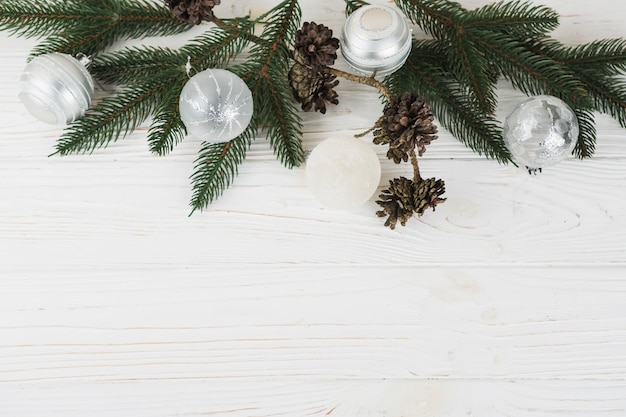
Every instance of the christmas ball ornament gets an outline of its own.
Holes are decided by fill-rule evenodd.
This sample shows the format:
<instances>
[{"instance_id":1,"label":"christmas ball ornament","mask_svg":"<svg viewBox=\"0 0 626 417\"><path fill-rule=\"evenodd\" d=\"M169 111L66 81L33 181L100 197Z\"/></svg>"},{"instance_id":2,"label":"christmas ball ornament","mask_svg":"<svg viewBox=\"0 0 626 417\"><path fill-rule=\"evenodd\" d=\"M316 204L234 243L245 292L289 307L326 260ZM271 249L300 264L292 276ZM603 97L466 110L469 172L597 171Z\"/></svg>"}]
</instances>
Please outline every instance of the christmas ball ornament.
<instances>
[{"instance_id":1,"label":"christmas ball ornament","mask_svg":"<svg viewBox=\"0 0 626 417\"><path fill-rule=\"evenodd\" d=\"M180 116L189 134L211 143L225 142L235 138L243 132L250 122L253 112L253 101L251 92L243 80L233 73L222 69L207 69L191 77L183 88L179 102Z\"/></svg>"},{"instance_id":2,"label":"christmas ball ornament","mask_svg":"<svg viewBox=\"0 0 626 417\"><path fill-rule=\"evenodd\" d=\"M381 176L381 167L379 159L371 146L351 136L338 136L327 139L314 148L306 161L306 181L313 195L325 206L335 209L353 209L370 199L375 192L379 184Z\"/></svg>"},{"instance_id":3,"label":"christmas ball ornament","mask_svg":"<svg viewBox=\"0 0 626 417\"><path fill-rule=\"evenodd\" d=\"M395 8L383 5L367 5L359 8L347 18L343 29L341 43L341 51L348 64L358 71L366 74L370 74L376 71L378 75L383 76L393 73L404 64L410 53L412 40L411 31L403 15Z\"/></svg>"},{"instance_id":4,"label":"christmas ball ornament","mask_svg":"<svg viewBox=\"0 0 626 417\"><path fill-rule=\"evenodd\" d=\"M70 55L59 53L51 53L35 57L27 64L20 78L18 89L20 99L30 113L38 119L51 124L67 124L82 116L89 107L94 91L93 79L83 63Z\"/></svg>"},{"instance_id":5,"label":"christmas ball ornament","mask_svg":"<svg viewBox=\"0 0 626 417\"><path fill-rule=\"evenodd\" d=\"M530 169L537 169L556 164L570 155L577 141L579 133L579 127L576 115L564 101L552 96L543 95L530 98L518 104L506 119L504 125L504 140L515 161L526 166Z\"/></svg>"}]
</instances>

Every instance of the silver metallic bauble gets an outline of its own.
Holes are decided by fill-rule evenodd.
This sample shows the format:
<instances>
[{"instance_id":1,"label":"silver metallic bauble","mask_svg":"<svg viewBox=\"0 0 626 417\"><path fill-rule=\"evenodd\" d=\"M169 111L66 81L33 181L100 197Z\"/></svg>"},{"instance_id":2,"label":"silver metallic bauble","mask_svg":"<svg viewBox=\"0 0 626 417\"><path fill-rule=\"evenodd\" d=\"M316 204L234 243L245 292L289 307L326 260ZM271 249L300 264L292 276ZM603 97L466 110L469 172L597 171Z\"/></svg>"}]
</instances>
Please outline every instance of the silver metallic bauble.
<instances>
[{"instance_id":1,"label":"silver metallic bauble","mask_svg":"<svg viewBox=\"0 0 626 417\"><path fill-rule=\"evenodd\" d=\"M47 123L54 124L67 124L82 116L89 107L94 91L93 79L83 64L78 60L70 55L59 53L51 53L35 57L26 66L19 82L18 90L20 99L30 113L37 118Z\"/></svg>"},{"instance_id":2,"label":"silver metallic bauble","mask_svg":"<svg viewBox=\"0 0 626 417\"><path fill-rule=\"evenodd\" d=\"M403 65L410 53L412 41L411 31L402 13L395 8L383 5L370 5L360 7L348 17L344 25L341 42L341 51L348 64L361 73L370 74L375 71L381 76L393 73Z\"/></svg>"},{"instance_id":3,"label":"silver metallic bauble","mask_svg":"<svg viewBox=\"0 0 626 417\"><path fill-rule=\"evenodd\" d=\"M371 146L351 136L338 136L329 138L313 149L306 162L306 177L309 188L314 196L325 206L336 209L353 209L367 201L375 192L380 182L381 174L381 167L379 159Z\"/></svg>"},{"instance_id":4,"label":"silver metallic bauble","mask_svg":"<svg viewBox=\"0 0 626 417\"><path fill-rule=\"evenodd\" d=\"M571 108L564 101L552 96L541 95L529 98L517 105L506 119L504 125L504 140L515 161L532 169L543 168L557 163L569 156L576 144L579 133L579 127L577 117Z\"/></svg>"},{"instance_id":5,"label":"silver metallic bauble","mask_svg":"<svg viewBox=\"0 0 626 417\"><path fill-rule=\"evenodd\" d=\"M179 103L181 118L189 134L211 143L225 142L235 138L243 132L250 122L253 112L253 101L251 92L243 80L231 72L223 69L207 69L191 77L183 88Z\"/></svg>"}]
</instances>

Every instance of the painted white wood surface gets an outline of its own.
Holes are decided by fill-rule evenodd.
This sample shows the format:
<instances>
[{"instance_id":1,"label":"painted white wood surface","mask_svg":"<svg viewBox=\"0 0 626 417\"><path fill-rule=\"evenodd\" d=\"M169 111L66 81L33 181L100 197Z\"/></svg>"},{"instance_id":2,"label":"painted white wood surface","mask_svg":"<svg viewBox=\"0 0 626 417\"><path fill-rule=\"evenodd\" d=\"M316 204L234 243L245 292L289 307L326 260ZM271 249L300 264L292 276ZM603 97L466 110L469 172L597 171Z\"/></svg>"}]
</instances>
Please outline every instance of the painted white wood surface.
<instances>
[{"instance_id":1,"label":"painted white wood surface","mask_svg":"<svg viewBox=\"0 0 626 417\"><path fill-rule=\"evenodd\" d=\"M384 229L373 202L350 214L321 208L305 188L302 169L286 170L276 161L264 139L257 139L232 188L207 211L187 218L190 193L188 179L199 143L189 138L167 158L148 154L144 129L92 155L48 158L61 131L32 120L16 98L16 82L33 41L0 35L0 347L0 417L73 416L350 416L411 417L434 416L626 416L626 132L609 118L599 115L597 156L587 161L568 160L534 178L520 169L481 159L443 132L423 158L422 172L446 180L448 202L396 232ZM586 1L544 0L563 15L555 36L569 45L607 37L626 37L626 3L609 0ZM324 116L306 113L304 142L309 149L335 131L356 132L368 128L381 110L375 92L343 81L339 89L341 102ZM343 19L342 2L302 1L304 19L321 21L338 30ZM260 14L274 1L224 1L220 9L225 15ZM502 82L499 114L505 114L521 96ZM383 161L383 184L409 170L386 162L382 147L376 149ZM181 44L191 34L164 41L171 45ZM464 0L472 8L488 1Z\"/></svg>"}]
</instances>

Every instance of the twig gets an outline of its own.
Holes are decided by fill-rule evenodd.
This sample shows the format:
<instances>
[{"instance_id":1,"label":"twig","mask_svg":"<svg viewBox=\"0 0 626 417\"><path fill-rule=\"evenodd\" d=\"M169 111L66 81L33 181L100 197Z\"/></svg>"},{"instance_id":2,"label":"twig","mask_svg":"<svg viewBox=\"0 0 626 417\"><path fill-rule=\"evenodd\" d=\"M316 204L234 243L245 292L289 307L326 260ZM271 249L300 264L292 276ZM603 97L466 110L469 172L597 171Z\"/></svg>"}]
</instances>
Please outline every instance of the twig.
<instances>
[{"instance_id":1,"label":"twig","mask_svg":"<svg viewBox=\"0 0 626 417\"><path fill-rule=\"evenodd\" d=\"M375 73L370 76L361 76L343 71L335 68L329 68L331 73L336 76L358 83L370 86L378 89L381 94L384 95L387 100L390 101L392 96L389 90L383 83L379 81L374 78Z\"/></svg>"}]
</instances>

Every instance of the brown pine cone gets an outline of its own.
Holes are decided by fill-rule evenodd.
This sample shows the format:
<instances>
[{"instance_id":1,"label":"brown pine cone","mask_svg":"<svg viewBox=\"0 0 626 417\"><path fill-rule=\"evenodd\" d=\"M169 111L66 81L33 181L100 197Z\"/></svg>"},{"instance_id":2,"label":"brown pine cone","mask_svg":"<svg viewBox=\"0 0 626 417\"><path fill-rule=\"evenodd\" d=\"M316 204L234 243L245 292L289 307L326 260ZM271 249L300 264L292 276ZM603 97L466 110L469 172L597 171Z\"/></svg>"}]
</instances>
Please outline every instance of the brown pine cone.
<instances>
[{"instance_id":1,"label":"brown pine cone","mask_svg":"<svg viewBox=\"0 0 626 417\"><path fill-rule=\"evenodd\" d=\"M173 15L180 20L181 20L193 25L197 25L204 21L212 21L214 18L213 7L220 4L221 0L165 0Z\"/></svg>"},{"instance_id":2,"label":"brown pine cone","mask_svg":"<svg viewBox=\"0 0 626 417\"><path fill-rule=\"evenodd\" d=\"M417 183L404 177L390 180L390 186L379 195L380 200L375 202L383 208L375 213L380 217L388 216L384 225L394 230L399 220L401 226L405 226L407 221L416 213L421 216L429 206L435 210L435 206L445 201L445 199L440 197L445 191L445 185L443 181L432 178L424 180L420 179Z\"/></svg>"},{"instance_id":3,"label":"brown pine cone","mask_svg":"<svg viewBox=\"0 0 626 417\"><path fill-rule=\"evenodd\" d=\"M447 199L439 197L445 192L445 184L443 180L434 178L430 178L428 179L421 179L418 184L414 188L414 197L415 211L419 216L423 215L426 209L430 208L434 211L437 205L444 202Z\"/></svg>"},{"instance_id":4,"label":"brown pine cone","mask_svg":"<svg viewBox=\"0 0 626 417\"><path fill-rule=\"evenodd\" d=\"M337 58L337 50L339 47L339 39L332 37L333 31L322 24L317 24L314 22L305 22L302 27L296 33L294 43L294 58L298 63L309 66L314 69L318 69L324 66L332 66Z\"/></svg>"},{"instance_id":5,"label":"brown pine cone","mask_svg":"<svg viewBox=\"0 0 626 417\"><path fill-rule=\"evenodd\" d=\"M318 70L314 70L300 63L296 62L290 70L288 74L288 78L291 86L294 98L300 103L303 110L308 112L309 110L320 111L323 115L326 111L326 103L338 104L338 95L334 89L339 83L335 76L329 73L328 69L322 68Z\"/></svg>"},{"instance_id":6,"label":"brown pine cone","mask_svg":"<svg viewBox=\"0 0 626 417\"><path fill-rule=\"evenodd\" d=\"M422 156L431 141L437 139L437 126L433 124L434 117L429 106L425 104L424 98L414 93L407 92L400 96L393 97L387 105L379 122L379 127L374 132L374 144L388 144L390 148L387 157L397 163L407 161L411 150L417 149L418 156Z\"/></svg>"}]
</instances>

